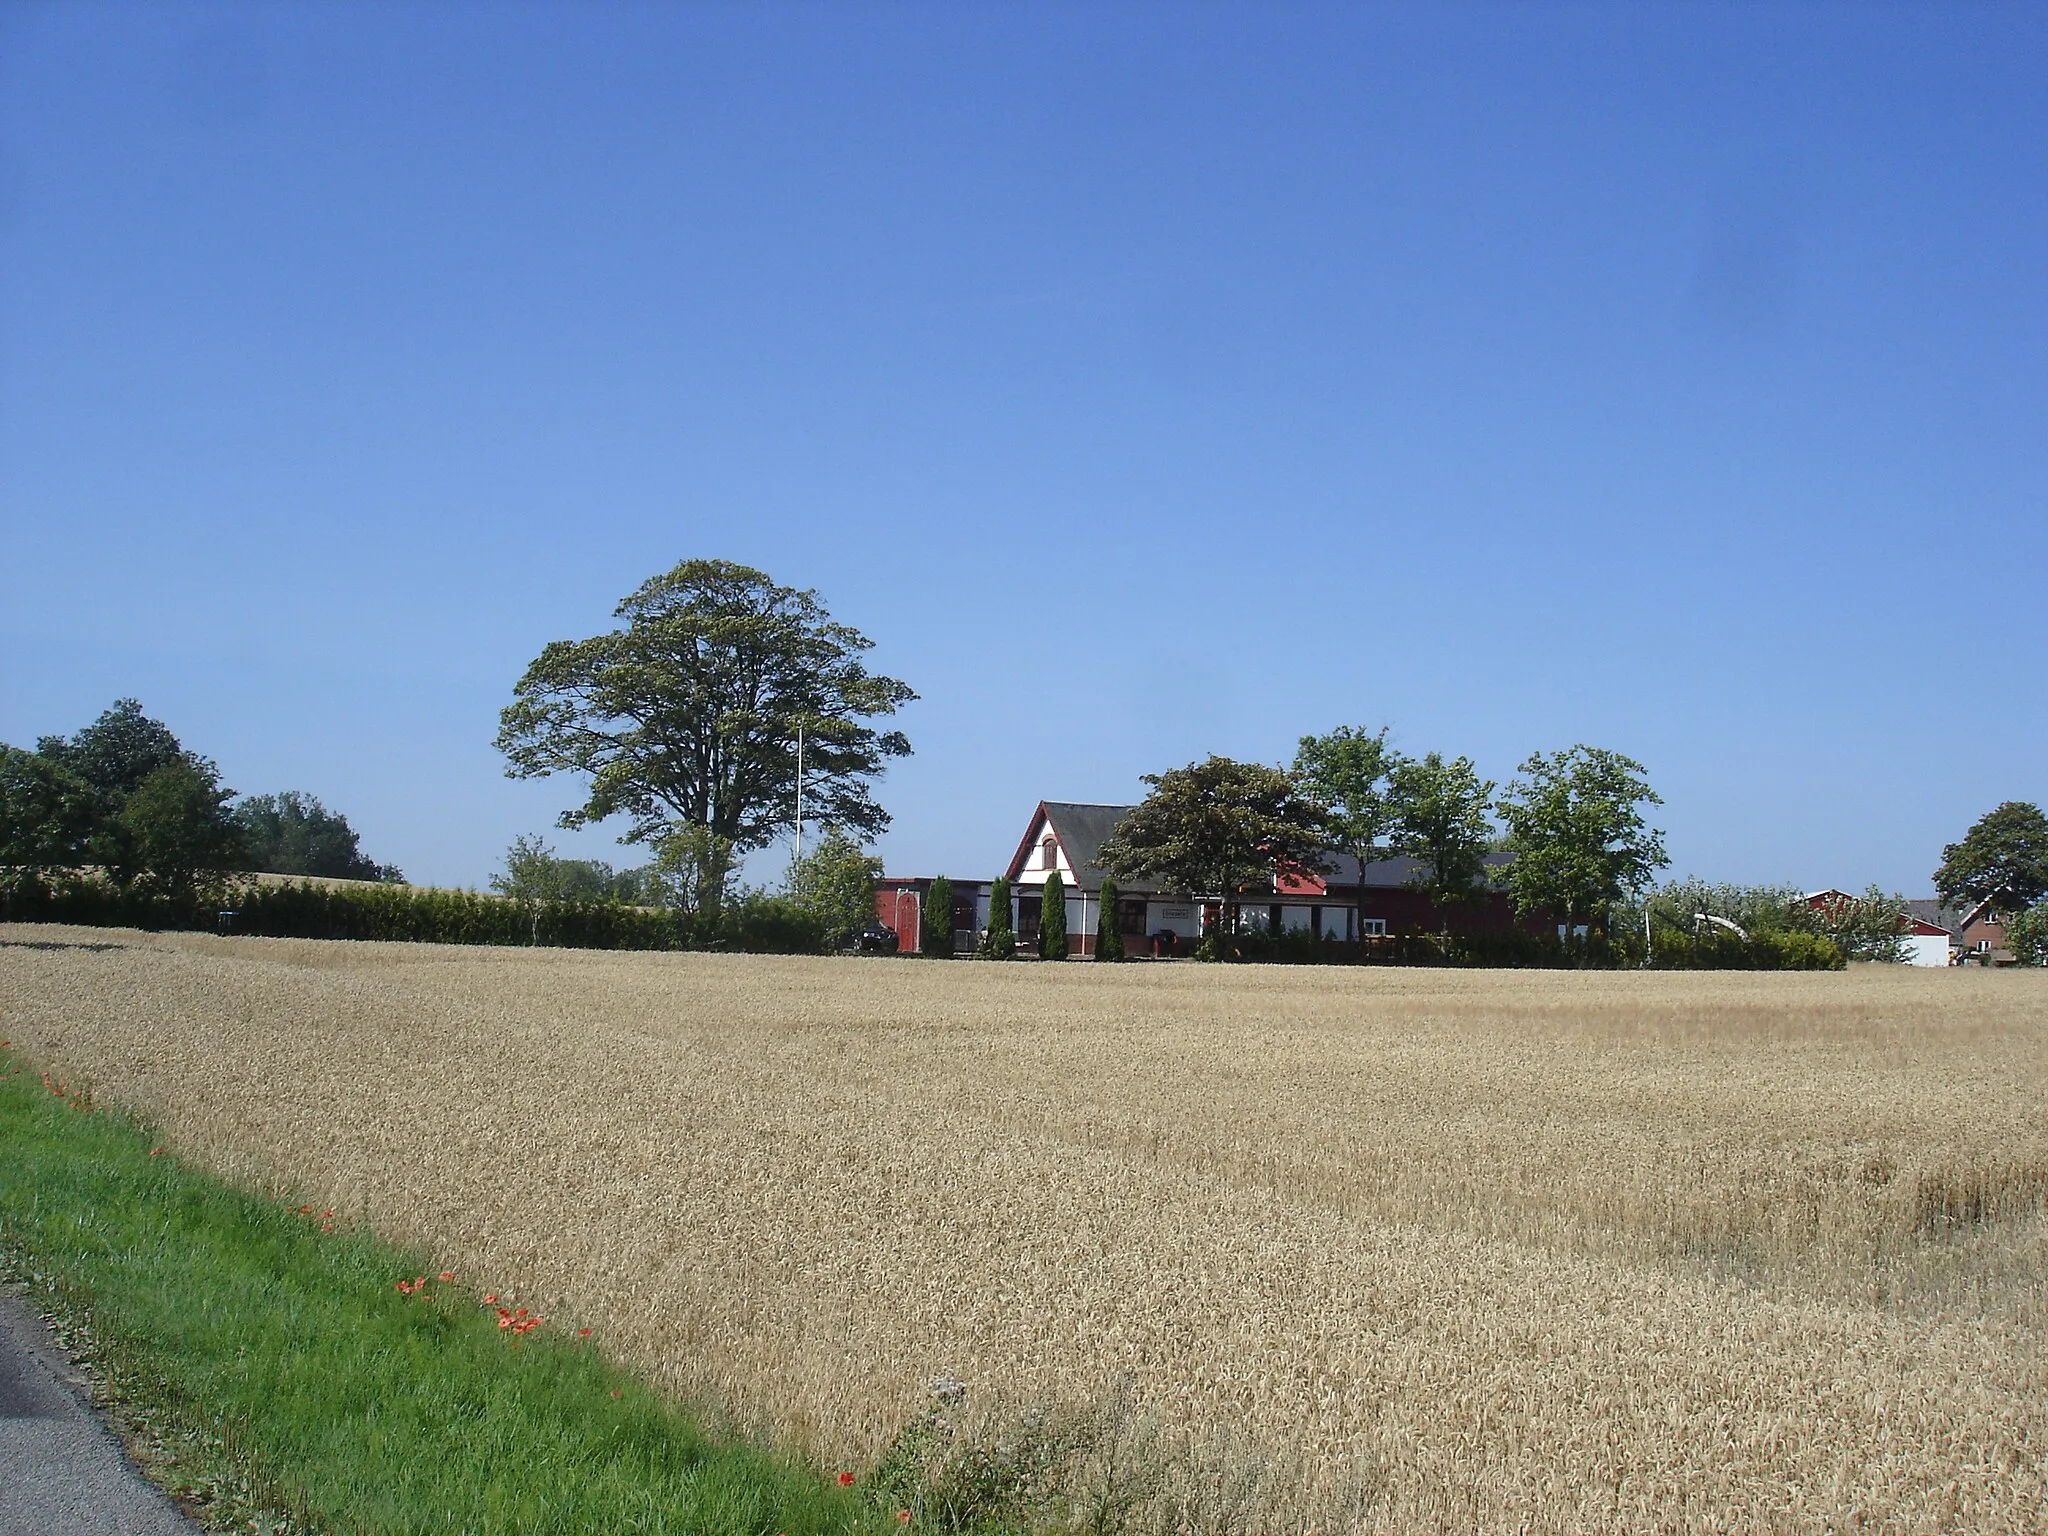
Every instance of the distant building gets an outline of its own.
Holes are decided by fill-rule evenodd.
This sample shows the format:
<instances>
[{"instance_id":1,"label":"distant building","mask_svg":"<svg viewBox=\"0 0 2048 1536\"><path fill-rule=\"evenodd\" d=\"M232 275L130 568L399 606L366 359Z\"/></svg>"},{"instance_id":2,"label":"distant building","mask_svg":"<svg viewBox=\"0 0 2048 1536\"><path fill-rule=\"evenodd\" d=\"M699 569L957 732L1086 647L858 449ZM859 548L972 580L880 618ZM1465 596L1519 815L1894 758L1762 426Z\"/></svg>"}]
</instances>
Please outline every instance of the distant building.
<instances>
[{"instance_id":1,"label":"distant building","mask_svg":"<svg viewBox=\"0 0 2048 1536\"><path fill-rule=\"evenodd\" d=\"M1999 965L2012 964L2015 957L2004 946L2003 917L1985 901L1966 908L1950 907L1935 899L1906 900L1899 920L1907 964L1936 967L1972 963ZM1806 904L1819 910L1862 899L1831 888L1806 894Z\"/></svg>"},{"instance_id":2,"label":"distant building","mask_svg":"<svg viewBox=\"0 0 2048 1536\"><path fill-rule=\"evenodd\" d=\"M1908 920L1939 930L1947 936L1948 954L1945 964L2011 965L2017 959L2005 945L2005 916L1988 901L1980 901L1964 908L1948 906L1935 899L1909 900L1906 904Z\"/></svg>"},{"instance_id":3,"label":"distant building","mask_svg":"<svg viewBox=\"0 0 2048 1536\"><path fill-rule=\"evenodd\" d=\"M1332 853L1325 873L1276 871L1271 880L1237 894L1242 920L1255 930L1310 932L1345 941L1442 932L1471 935L1544 930L1544 924L1520 924L1505 893L1488 888L1471 903L1443 907L1410 885L1419 865L1406 857L1367 862L1362 871L1355 857ZM1062 875L1071 954L1093 955L1105 873L1096 862L1101 846L1132 806L1042 801L1033 812L1004 873L1012 883L1012 921L1022 949L1035 947L1042 917L1043 885L1053 869ZM1129 954L1186 953L1202 935L1206 915L1213 912L1219 892L1176 894L1154 881L1119 882L1114 917ZM918 916L930 877L891 877L877 884L877 918L897 932L902 951L915 951ZM954 881L956 948L967 949L988 920L989 882ZM1489 870L1499 870L1513 856L1496 852L1486 857ZM1364 912L1355 912L1354 901L1363 895Z\"/></svg>"}]
</instances>

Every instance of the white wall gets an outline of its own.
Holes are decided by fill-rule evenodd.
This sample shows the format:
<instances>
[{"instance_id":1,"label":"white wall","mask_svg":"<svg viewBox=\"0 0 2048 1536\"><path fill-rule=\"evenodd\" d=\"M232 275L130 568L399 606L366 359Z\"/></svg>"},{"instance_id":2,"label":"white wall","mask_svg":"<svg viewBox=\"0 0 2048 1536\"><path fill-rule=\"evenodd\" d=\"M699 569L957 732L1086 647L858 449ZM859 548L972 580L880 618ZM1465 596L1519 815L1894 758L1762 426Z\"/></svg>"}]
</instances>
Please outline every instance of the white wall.
<instances>
[{"instance_id":1,"label":"white wall","mask_svg":"<svg viewBox=\"0 0 2048 1536\"><path fill-rule=\"evenodd\" d=\"M1044 840L1049 833L1048 827L1042 824L1037 829L1016 883L1037 886L1043 884L1047 871L1044 861ZM1075 873L1062 845L1055 843L1054 864L1070 888L1075 885Z\"/></svg>"},{"instance_id":2,"label":"white wall","mask_svg":"<svg viewBox=\"0 0 2048 1536\"><path fill-rule=\"evenodd\" d=\"M1950 941L1946 935L1909 935L1905 940L1905 951L1907 963L1919 966L1946 967L1949 962Z\"/></svg>"}]
</instances>

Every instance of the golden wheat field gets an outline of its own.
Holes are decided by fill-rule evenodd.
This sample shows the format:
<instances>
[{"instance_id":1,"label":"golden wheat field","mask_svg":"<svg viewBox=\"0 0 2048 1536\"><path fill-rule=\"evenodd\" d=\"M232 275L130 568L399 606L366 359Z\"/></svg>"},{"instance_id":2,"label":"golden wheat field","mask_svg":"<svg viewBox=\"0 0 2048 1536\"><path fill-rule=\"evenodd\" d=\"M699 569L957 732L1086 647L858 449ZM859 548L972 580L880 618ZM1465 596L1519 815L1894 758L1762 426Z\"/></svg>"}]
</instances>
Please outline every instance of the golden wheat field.
<instances>
[{"instance_id":1,"label":"golden wheat field","mask_svg":"<svg viewBox=\"0 0 2048 1536\"><path fill-rule=\"evenodd\" d=\"M2048 1528L2048 975L1865 967L1841 975L1625 974L949 964L314 943L13 927L0 932L0 1030L28 1060L151 1118L176 1150L242 1180L318 1198L597 1338L654 1377L834 1466L859 1467L927 1404L930 1378L957 1376L982 1414L1124 1395L1215 1526L1410 1531L2041 1531Z\"/></svg>"}]
</instances>

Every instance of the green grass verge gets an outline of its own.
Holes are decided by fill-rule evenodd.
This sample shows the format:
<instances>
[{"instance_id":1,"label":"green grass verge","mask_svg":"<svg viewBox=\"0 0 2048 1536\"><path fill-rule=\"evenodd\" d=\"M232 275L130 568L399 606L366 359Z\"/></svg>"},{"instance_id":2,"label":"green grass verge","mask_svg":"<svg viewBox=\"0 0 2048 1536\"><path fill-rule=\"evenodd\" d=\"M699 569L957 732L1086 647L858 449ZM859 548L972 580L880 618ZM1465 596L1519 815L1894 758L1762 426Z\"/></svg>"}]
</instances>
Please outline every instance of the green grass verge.
<instances>
[{"instance_id":1,"label":"green grass verge","mask_svg":"<svg viewBox=\"0 0 2048 1536\"><path fill-rule=\"evenodd\" d=\"M143 1128L51 1090L0 1050L0 1250L88 1340L99 1370L169 1443L221 1459L212 1483L243 1488L245 1506L284 1514L295 1527L353 1533L674 1533L805 1536L880 1528L873 1506L766 1449L721 1439L583 1343L545 1327L515 1334L474 1294L436 1281L405 1295L394 1284L427 1271L420 1256L229 1186L166 1155L154 1155Z\"/></svg>"}]
</instances>

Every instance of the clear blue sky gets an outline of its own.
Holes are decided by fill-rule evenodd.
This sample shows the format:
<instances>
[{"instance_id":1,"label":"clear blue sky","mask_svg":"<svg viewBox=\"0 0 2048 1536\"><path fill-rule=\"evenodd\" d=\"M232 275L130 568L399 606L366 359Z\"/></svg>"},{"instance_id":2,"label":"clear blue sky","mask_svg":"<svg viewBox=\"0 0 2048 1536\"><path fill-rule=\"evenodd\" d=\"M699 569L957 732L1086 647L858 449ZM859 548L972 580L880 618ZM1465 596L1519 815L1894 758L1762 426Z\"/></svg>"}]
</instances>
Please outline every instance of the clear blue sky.
<instances>
[{"instance_id":1,"label":"clear blue sky","mask_svg":"<svg viewBox=\"0 0 2048 1536\"><path fill-rule=\"evenodd\" d=\"M917 750L882 781L891 871L986 876L1006 860L1036 799L1135 799L1140 775L1214 752L1281 762L1304 731L1387 722L1405 749L1468 753L1500 780L1530 751L1590 741L1648 764L1679 874L1926 891L1941 845L2002 799L2048 800L2048 6L1825 6L87 5L0 8L0 741L74 730L131 694L246 791L311 790L418 880L481 884L508 841L580 798L567 781L509 782L490 742L516 677L545 641L597 633L627 590L686 556L730 557L820 594L922 698L901 719ZM554 838L565 850L636 861L595 833Z\"/></svg>"}]
</instances>

